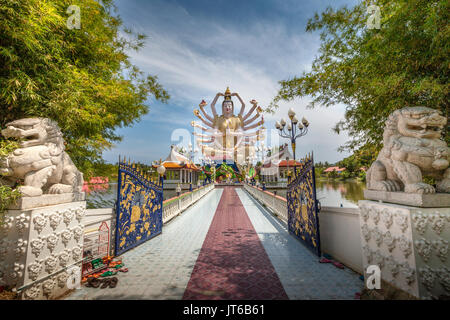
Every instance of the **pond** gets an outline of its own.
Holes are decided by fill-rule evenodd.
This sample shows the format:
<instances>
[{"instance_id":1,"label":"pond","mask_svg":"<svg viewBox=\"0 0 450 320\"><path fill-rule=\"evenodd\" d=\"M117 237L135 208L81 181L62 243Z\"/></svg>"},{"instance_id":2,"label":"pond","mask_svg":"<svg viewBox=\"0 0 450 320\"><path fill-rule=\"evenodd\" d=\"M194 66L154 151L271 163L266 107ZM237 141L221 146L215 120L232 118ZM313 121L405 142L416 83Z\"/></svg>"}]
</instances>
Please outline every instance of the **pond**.
<instances>
[{"instance_id":1,"label":"pond","mask_svg":"<svg viewBox=\"0 0 450 320\"><path fill-rule=\"evenodd\" d=\"M106 184L98 184L88 185L86 192L86 197L87 205L88 209L105 208L110 208L114 207L115 202L117 198L117 183L108 183ZM163 199L166 200L176 196L176 190L164 190ZM188 192L187 190L183 190L183 192Z\"/></svg>"},{"instance_id":2,"label":"pond","mask_svg":"<svg viewBox=\"0 0 450 320\"><path fill-rule=\"evenodd\" d=\"M357 201L363 199L363 191L365 187L365 183L354 180L341 181L331 180L317 180L316 182L317 198L320 202L322 206L346 207L349 208L357 207ZM89 209L98 208L109 208L113 207L117 196L117 183L111 183L107 184L90 185L86 193L87 204ZM164 190L164 200L174 197L176 194L175 190ZM277 194L283 197L286 197L286 189L267 189L270 191L277 190Z\"/></svg>"},{"instance_id":3,"label":"pond","mask_svg":"<svg viewBox=\"0 0 450 320\"><path fill-rule=\"evenodd\" d=\"M357 202L363 199L363 191L365 187L365 183L360 181L352 180L341 181L333 180L328 180L318 179L316 182L316 186L317 198L320 202L322 206L342 207L353 208L357 207ZM270 191L277 190L277 194L283 197L286 197L286 189L267 189Z\"/></svg>"}]
</instances>

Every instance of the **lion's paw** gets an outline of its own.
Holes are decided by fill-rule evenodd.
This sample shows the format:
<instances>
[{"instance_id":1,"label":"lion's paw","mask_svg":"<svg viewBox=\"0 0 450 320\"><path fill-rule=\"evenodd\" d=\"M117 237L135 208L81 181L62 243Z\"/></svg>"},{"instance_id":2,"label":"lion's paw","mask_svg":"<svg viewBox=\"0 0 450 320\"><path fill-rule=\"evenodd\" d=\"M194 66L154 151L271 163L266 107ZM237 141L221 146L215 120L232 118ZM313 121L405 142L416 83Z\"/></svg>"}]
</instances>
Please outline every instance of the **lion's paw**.
<instances>
[{"instance_id":1,"label":"lion's paw","mask_svg":"<svg viewBox=\"0 0 450 320\"><path fill-rule=\"evenodd\" d=\"M22 196L26 197L30 197L41 196L43 193L42 189L30 186L20 186L18 189Z\"/></svg>"},{"instance_id":2,"label":"lion's paw","mask_svg":"<svg viewBox=\"0 0 450 320\"><path fill-rule=\"evenodd\" d=\"M427 193L429 194L434 193L436 192L434 187L428 184L422 182L418 182L420 183L408 184L405 187L405 192L410 193L416 193L423 194Z\"/></svg>"},{"instance_id":3,"label":"lion's paw","mask_svg":"<svg viewBox=\"0 0 450 320\"><path fill-rule=\"evenodd\" d=\"M56 194L71 193L72 191L72 186L63 184L55 184L51 186L48 191L49 194Z\"/></svg>"},{"instance_id":4,"label":"lion's paw","mask_svg":"<svg viewBox=\"0 0 450 320\"><path fill-rule=\"evenodd\" d=\"M441 181L437 184L436 192L446 193L450 193L450 179L445 179Z\"/></svg>"},{"instance_id":5,"label":"lion's paw","mask_svg":"<svg viewBox=\"0 0 450 320\"><path fill-rule=\"evenodd\" d=\"M384 180L386 181L381 181L382 186L382 190L385 191L393 192L397 191L401 191L402 188L400 183L394 180Z\"/></svg>"}]
</instances>

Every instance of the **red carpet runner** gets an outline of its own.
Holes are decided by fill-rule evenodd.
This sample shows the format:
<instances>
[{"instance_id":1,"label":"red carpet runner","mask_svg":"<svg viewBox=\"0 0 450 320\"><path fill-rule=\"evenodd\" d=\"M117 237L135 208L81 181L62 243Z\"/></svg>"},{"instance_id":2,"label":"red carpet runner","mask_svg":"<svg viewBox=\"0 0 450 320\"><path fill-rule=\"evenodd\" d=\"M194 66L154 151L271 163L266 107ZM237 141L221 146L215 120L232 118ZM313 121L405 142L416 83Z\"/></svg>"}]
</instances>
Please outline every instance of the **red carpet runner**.
<instances>
[{"instance_id":1,"label":"red carpet runner","mask_svg":"<svg viewBox=\"0 0 450 320\"><path fill-rule=\"evenodd\" d=\"M262 299L266 300L283 299L288 299L283 287L272 265L238 196L233 187L225 187L214 217L185 291L183 299L196 300L216 300L223 299L227 300L236 299L255 300Z\"/></svg>"}]
</instances>

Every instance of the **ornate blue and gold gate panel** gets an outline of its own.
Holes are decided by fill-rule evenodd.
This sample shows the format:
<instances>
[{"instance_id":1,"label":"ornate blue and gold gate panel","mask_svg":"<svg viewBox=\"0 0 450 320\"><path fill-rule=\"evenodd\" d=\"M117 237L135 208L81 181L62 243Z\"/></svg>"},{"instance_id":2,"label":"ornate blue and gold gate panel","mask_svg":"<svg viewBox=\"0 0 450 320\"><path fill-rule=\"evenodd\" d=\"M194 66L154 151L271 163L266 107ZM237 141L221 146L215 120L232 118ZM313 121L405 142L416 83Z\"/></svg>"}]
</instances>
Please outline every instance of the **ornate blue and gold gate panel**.
<instances>
[{"instance_id":1,"label":"ornate blue and gold gate panel","mask_svg":"<svg viewBox=\"0 0 450 320\"><path fill-rule=\"evenodd\" d=\"M162 232L162 215L163 193L162 181L150 178L138 167L133 163L119 160L118 187L118 192L116 208L116 230L115 255L119 255L132 248L154 237Z\"/></svg>"},{"instance_id":2,"label":"ornate blue and gold gate panel","mask_svg":"<svg viewBox=\"0 0 450 320\"><path fill-rule=\"evenodd\" d=\"M319 227L318 212L319 210L316 198L314 164L312 155L308 155L306 158L301 160L302 166L297 168L287 186L288 229L290 233L298 239L317 255L321 256Z\"/></svg>"}]
</instances>

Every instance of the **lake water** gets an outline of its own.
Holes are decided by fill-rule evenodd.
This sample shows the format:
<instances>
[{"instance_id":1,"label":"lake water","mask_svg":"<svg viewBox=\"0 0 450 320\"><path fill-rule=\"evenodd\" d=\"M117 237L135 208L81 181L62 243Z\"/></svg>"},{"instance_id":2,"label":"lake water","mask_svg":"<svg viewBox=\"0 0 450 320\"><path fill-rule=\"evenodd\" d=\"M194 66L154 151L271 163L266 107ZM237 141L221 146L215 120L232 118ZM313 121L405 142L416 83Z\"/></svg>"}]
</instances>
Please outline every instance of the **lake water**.
<instances>
[{"instance_id":1,"label":"lake water","mask_svg":"<svg viewBox=\"0 0 450 320\"><path fill-rule=\"evenodd\" d=\"M351 208L357 207L357 201L363 199L363 191L365 187L365 183L353 180L345 181L323 180L317 180L316 183L317 198L320 202L322 206L346 207ZM113 207L117 196L117 183L111 183L106 185L101 185L91 186L86 196L88 208L109 208ZM169 199L175 196L176 194L175 190L164 190L164 200ZM277 190L277 194L283 197L286 197L286 189L268 189L268 191Z\"/></svg>"},{"instance_id":2,"label":"lake water","mask_svg":"<svg viewBox=\"0 0 450 320\"><path fill-rule=\"evenodd\" d=\"M88 209L101 208L109 208L114 207L115 202L117 198L117 183L110 183L108 184L90 185L89 188L86 192L86 197L87 205ZM175 190L164 190L163 195L164 201L177 195ZM182 191L187 192L187 189Z\"/></svg>"},{"instance_id":3,"label":"lake water","mask_svg":"<svg viewBox=\"0 0 450 320\"><path fill-rule=\"evenodd\" d=\"M320 202L322 206L342 207L353 208L357 207L357 202L363 199L363 191L365 187L365 183L354 180L341 181L329 180L316 180L316 186L317 198ZM276 189L278 195L286 198L286 189ZM276 190L274 189L268 189L268 191Z\"/></svg>"}]
</instances>

